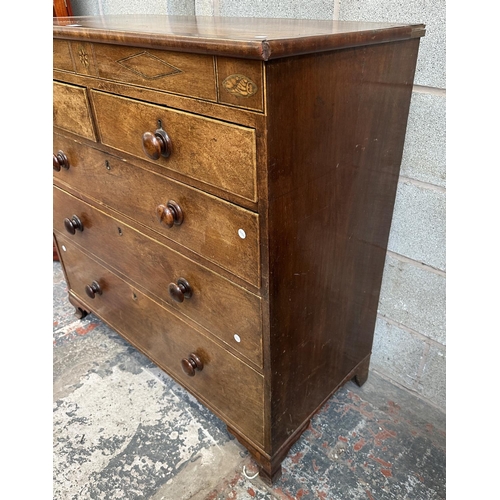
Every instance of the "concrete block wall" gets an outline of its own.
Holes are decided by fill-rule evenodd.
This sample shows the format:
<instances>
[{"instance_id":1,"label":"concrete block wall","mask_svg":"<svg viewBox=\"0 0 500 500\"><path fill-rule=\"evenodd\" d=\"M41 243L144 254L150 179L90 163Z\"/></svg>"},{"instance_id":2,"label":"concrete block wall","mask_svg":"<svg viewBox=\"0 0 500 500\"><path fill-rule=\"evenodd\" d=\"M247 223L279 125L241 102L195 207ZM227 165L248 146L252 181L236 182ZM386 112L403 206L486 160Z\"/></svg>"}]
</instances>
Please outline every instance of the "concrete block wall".
<instances>
[{"instance_id":1,"label":"concrete block wall","mask_svg":"<svg viewBox=\"0 0 500 500\"><path fill-rule=\"evenodd\" d=\"M446 297L446 248L445 204L446 198L445 143L446 107L445 0L310 0L255 0L251 3L232 0L72 0L74 15L87 15L136 13L265 17L401 22L426 24L426 35L421 41L401 171L378 312L372 358L371 368L383 376L417 394L441 410L445 411L446 379L446 330L445 326Z\"/></svg>"}]
</instances>

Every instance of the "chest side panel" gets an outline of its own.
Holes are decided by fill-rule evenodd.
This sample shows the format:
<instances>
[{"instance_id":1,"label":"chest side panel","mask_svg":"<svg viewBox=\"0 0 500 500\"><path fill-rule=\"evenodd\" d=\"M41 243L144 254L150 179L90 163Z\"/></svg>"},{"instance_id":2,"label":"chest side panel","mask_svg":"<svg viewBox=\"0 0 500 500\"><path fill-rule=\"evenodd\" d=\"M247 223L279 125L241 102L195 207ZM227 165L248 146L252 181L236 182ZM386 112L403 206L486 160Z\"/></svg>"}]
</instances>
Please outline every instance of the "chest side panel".
<instances>
[{"instance_id":1,"label":"chest side panel","mask_svg":"<svg viewBox=\"0 0 500 500\"><path fill-rule=\"evenodd\" d=\"M278 450L294 433L370 354L385 256L402 154L418 44L418 39L374 46L340 50L311 57L305 56L267 63L267 81L269 117L268 141L270 312L272 382L272 429L273 451Z\"/></svg>"}]
</instances>

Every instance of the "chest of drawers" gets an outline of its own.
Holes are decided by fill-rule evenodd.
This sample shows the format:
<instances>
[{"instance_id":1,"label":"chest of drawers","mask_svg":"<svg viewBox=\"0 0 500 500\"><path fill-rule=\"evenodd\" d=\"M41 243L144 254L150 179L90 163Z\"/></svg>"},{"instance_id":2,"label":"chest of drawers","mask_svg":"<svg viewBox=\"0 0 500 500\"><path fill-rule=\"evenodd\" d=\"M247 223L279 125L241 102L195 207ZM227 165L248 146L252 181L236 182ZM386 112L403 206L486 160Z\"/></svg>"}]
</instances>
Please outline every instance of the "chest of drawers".
<instances>
[{"instance_id":1,"label":"chest of drawers","mask_svg":"<svg viewBox=\"0 0 500 500\"><path fill-rule=\"evenodd\" d=\"M55 18L54 22L54 157L54 237L68 284L69 298L80 318L92 311L218 415L258 462L262 479L271 483L280 473L282 460L316 411L342 384L353 378L361 385L367 377L381 281L402 153L418 48L425 27L416 25L252 19L129 16Z\"/></svg>"}]
</instances>

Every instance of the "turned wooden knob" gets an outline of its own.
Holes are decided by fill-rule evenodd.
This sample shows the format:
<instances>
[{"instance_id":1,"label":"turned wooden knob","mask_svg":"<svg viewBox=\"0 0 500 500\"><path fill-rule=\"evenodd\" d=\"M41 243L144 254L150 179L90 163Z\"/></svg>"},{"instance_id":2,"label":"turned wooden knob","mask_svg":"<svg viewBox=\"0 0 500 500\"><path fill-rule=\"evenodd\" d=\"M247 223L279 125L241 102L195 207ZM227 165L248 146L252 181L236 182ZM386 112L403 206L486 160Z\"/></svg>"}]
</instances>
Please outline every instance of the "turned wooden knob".
<instances>
[{"instance_id":1,"label":"turned wooden knob","mask_svg":"<svg viewBox=\"0 0 500 500\"><path fill-rule=\"evenodd\" d=\"M183 371L189 376L195 376L196 370L201 371L203 368L203 363L199 357L196 354L192 353L186 358L182 359L181 363Z\"/></svg>"},{"instance_id":2,"label":"turned wooden knob","mask_svg":"<svg viewBox=\"0 0 500 500\"><path fill-rule=\"evenodd\" d=\"M169 200L166 205L161 204L157 206L156 210L157 216L161 224L169 228L171 228L174 224L178 225L182 224L184 217L183 211L179 205L173 200Z\"/></svg>"},{"instance_id":3,"label":"turned wooden knob","mask_svg":"<svg viewBox=\"0 0 500 500\"><path fill-rule=\"evenodd\" d=\"M79 218L75 215L74 215L70 218L65 218L64 221L64 225L68 233L69 233L73 235L75 234L76 230L83 231L84 229L83 224Z\"/></svg>"},{"instance_id":4,"label":"turned wooden knob","mask_svg":"<svg viewBox=\"0 0 500 500\"><path fill-rule=\"evenodd\" d=\"M86 285L85 287L85 291L88 297L92 299L94 299L96 295L97 294L102 295L102 290L98 282L94 280L90 285Z\"/></svg>"},{"instance_id":5,"label":"turned wooden knob","mask_svg":"<svg viewBox=\"0 0 500 500\"><path fill-rule=\"evenodd\" d=\"M153 133L149 132L145 132L142 137L142 143L143 149L147 156L154 160L158 159L162 156L168 158L172 151L172 143L166 132L162 129L158 129Z\"/></svg>"},{"instance_id":6,"label":"turned wooden knob","mask_svg":"<svg viewBox=\"0 0 500 500\"><path fill-rule=\"evenodd\" d=\"M64 152L59 150L57 154L53 154L53 170L56 171L60 171L62 167L63 168L67 170L70 167L68 158L67 157L64 153Z\"/></svg>"},{"instance_id":7,"label":"turned wooden knob","mask_svg":"<svg viewBox=\"0 0 500 500\"><path fill-rule=\"evenodd\" d=\"M169 292L171 297L176 301L180 303L184 301L184 299L192 297L192 290L188 282L183 278L179 278L176 283L169 283Z\"/></svg>"}]
</instances>

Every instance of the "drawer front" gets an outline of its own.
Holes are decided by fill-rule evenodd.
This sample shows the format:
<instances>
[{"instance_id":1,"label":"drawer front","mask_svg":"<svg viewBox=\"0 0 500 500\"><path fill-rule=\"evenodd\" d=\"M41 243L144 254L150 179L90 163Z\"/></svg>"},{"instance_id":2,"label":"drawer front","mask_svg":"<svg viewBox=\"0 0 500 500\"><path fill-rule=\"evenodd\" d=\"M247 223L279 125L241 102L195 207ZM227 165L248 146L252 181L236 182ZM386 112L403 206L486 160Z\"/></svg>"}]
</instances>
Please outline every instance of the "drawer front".
<instances>
[{"instance_id":1,"label":"drawer front","mask_svg":"<svg viewBox=\"0 0 500 500\"><path fill-rule=\"evenodd\" d=\"M55 69L67 71L74 72L74 68L73 61L71 55L70 43L65 40L61 40L53 39L53 68Z\"/></svg>"},{"instance_id":2,"label":"drawer front","mask_svg":"<svg viewBox=\"0 0 500 500\"><path fill-rule=\"evenodd\" d=\"M237 358L191 327L79 250L71 240L58 234L56 238L67 276L69 288L88 308L153 360L156 364L200 399L216 413L258 444L263 445L263 377ZM188 358L191 353L198 355L204 367L193 376L186 375L181 366L182 360ZM85 287L95 281L99 284L103 294L96 293L93 299L87 297Z\"/></svg>"},{"instance_id":3,"label":"drawer front","mask_svg":"<svg viewBox=\"0 0 500 500\"><path fill-rule=\"evenodd\" d=\"M160 106L145 103L96 91L91 91L96 115L97 125L103 144L180 173L189 177L243 197L252 201L256 201L256 148L255 131L249 128L230 124L212 119ZM158 129L164 130L170 139L170 154L167 158L155 151L160 156L155 161L145 153L143 147L143 134L148 133L154 136Z\"/></svg>"},{"instance_id":4,"label":"drawer front","mask_svg":"<svg viewBox=\"0 0 500 500\"><path fill-rule=\"evenodd\" d=\"M54 174L56 181L60 180L72 186L80 192L156 231L160 237L172 240L224 268L255 286L260 287L260 268L258 215L252 212L210 195L131 164L113 156L55 134L54 139L54 152L63 151L69 162L69 169L62 169ZM157 206L166 205L169 200L173 200L181 207L184 217L181 225L174 225L170 228L160 223L157 214Z\"/></svg>"},{"instance_id":5,"label":"drawer front","mask_svg":"<svg viewBox=\"0 0 500 500\"><path fill-rule=\"evenodd\" d=\"M75 214L82 221L83 231L77 230L68 238L106 262L129 279L141 285L159 298L167 302L179 313L185 315L202 326L258 366L262 367L261 313L260 298L217 274L198 264L125 224L59 189L54 187L54 217L53 226L56 231L65 233L64 218L70 218Z\"/></svg>"},{"instance_id":6,"label":"drawer front","mask_svg":"<svg viewBox=\"0 0 500 500\"><path fill-rule=\"evenodd\" d=\"M83 137L95 141L96 137L86 89L82 87L57 82L53 82L53 124L55 126Z\"/></svg>"},{"instance_id":7,"label":"drawer front","mask_svg":"<svg viewBox=\"0 0 500 500\"><path fill-rule=\"evenodd\" d=\"M99 77L140 86L208 100L216 101L217 97L216 88L216 80L213 56L192 54L132 47L101 44L94 44L94 51Z\"/></svg>"},{"instance_id":8,"label":"drawer front","mask_svg":"<svg viewBox=\"0 0 500 500\"><path fill-rule=\"evenodd\" d=\"M93 50L93 44L89 42L77 41L70 42L71 50L75 67L76 73L88 76L97 76L97 72Z\"/></svg>"},{"instance_id":9,"label":"drawer front","mask_svg":"<svg viewBox=\"0 0 500 500\"><path fill-rule=\"evenodd\" d=\"M218 101L222 103L253 110L260 111L264 110L264 103L263 64L261 61L238 59L223 57L217 57Z\"/></svg>"}]
</instances>

